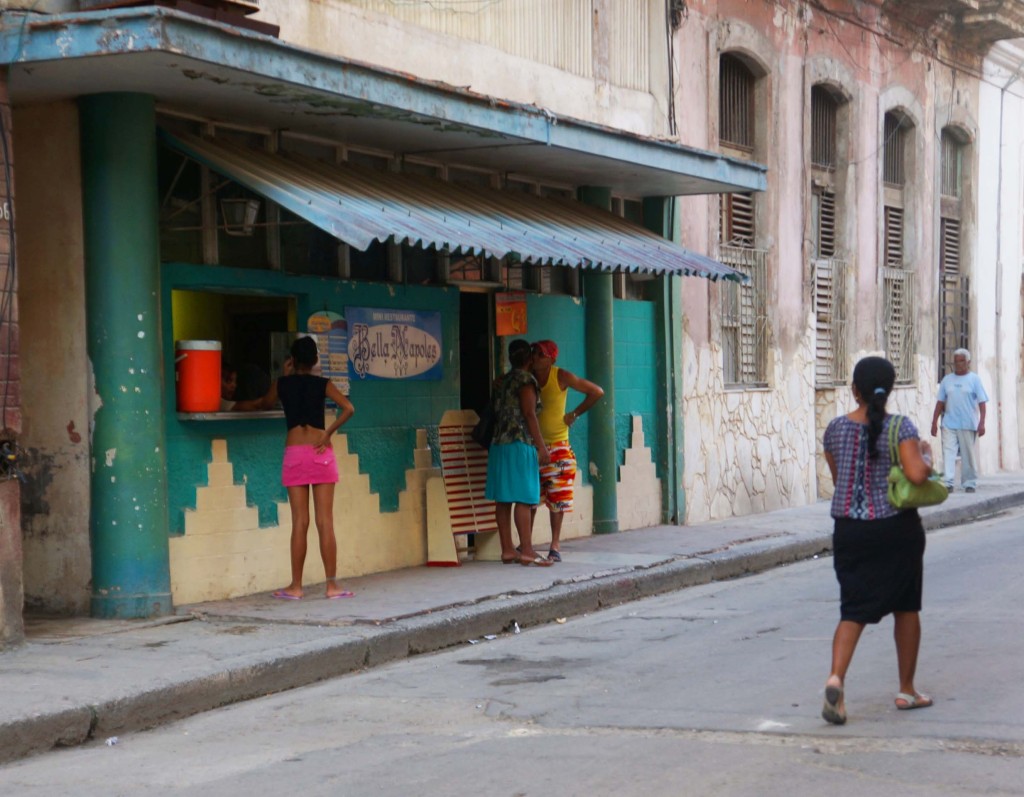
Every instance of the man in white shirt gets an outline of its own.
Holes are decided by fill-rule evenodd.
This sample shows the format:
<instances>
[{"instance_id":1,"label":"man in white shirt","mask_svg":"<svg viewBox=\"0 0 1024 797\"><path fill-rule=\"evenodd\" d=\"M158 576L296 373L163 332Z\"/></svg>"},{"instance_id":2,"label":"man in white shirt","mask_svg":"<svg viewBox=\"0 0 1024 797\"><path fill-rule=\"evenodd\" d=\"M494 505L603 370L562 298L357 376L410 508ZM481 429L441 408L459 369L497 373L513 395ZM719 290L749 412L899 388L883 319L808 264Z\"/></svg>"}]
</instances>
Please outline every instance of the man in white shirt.
<instances>
[{"instance_id":1,"label":"man in white shirt","mask_svg":"<svg viewBox=\"0 0 1024 797\"><path fill-rule=\"evenodd\" d=\"M932 437L937 436L939 419L942 419L943 481L951 491L954 487L955 467L957 455L961 457L961 485L968 494L975 492L977 484L977 464L975 450L976 438L985 434L986 403L989 399L979 377L968 369L971 357L968 350L960 348L954 352L954 372L945 376L940 384L931 429Z\"/></svg>"}]
</instances>

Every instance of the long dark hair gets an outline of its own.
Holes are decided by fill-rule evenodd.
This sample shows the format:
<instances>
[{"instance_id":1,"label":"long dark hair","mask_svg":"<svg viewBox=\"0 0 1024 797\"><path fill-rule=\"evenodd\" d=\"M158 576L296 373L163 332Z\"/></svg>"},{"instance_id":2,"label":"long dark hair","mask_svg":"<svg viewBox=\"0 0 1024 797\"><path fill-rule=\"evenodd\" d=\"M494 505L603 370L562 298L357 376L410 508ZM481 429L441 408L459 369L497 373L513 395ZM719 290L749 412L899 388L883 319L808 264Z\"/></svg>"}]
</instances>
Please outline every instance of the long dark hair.
<instances>
[{"instance_id":1,"label":"long dark hair","mask_svg":"<svg viewBox=\"0 0 1024 797\"><path fill-rule=\"evenodd\" d=\"M886 403L895 382L895 368L891 362L881 357L872 356L861 359L854 368L852 380L861 399L865 403L868 420L868 454L871 459L877 458L878 454L876 446L877 441L883 430L886 413Z\"/></svg>"}]
</instances>

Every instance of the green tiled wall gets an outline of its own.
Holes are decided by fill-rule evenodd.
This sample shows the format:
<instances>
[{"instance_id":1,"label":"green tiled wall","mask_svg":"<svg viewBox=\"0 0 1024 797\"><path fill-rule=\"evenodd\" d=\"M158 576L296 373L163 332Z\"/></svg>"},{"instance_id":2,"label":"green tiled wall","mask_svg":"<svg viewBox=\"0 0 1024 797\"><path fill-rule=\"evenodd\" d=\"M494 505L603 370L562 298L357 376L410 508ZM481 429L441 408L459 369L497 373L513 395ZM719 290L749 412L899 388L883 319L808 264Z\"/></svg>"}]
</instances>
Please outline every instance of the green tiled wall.
<instances>
[{"instance_id":1,"label":"green tiled wall","mask_svg":"<svg viewBox=\"0 0 1024 797\"><path fill-rule=\"evenodd\" d=\"M436 287L372 284L254 270L166 263L162 268L162 299L167 407L175 407L173 347L171 323L171 293L172 289L221 291L295 297L300 327L313 311L325 309L343 314L346 306L385 307L439 311L442 315L444 374L440 381L353 381L350 396L357 413L345 427L351 451L359 456L361 470L369 475L372 490L379 493L382 511L397 510L399 492L405 487L405 470L412 467L416 428L435 427L444 411L458 408L460 401L458 379L459 291ZM274 502L287 500L285 490L280 484L280 465L286 429L282 418L222 421L182 421L171 411L166 420L170 518L172 533L184 533L184 508L194 507L196 485L206 484L206 465L211 459L211 440L226 437L236 483L246 482L249 502L258 506L261 525L275 522Z\"/></svg>"},{"instance_id":2,"label":"green tiled wall","mask_svg":"<svg viewBox=\"0 0 1024 797\"><path fill-rule=\"evenodd\" d=\"M657 439L657 385L656 306L653 302L616 300L614 304L616 441L620 465L624 460L624 451L630 445L631 415L641 415L646 445L651 449L654 462L658 464L662 441Z\"/></svg>"}]
</instances>

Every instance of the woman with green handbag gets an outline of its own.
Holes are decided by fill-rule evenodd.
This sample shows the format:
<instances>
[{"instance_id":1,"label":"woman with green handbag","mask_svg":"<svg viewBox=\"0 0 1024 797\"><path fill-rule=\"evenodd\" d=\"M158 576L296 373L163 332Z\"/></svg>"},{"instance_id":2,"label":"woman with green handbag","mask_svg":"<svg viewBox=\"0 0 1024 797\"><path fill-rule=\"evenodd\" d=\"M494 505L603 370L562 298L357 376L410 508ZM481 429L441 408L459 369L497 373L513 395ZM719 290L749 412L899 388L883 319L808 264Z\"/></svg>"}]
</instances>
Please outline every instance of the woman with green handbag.
<instances>
[{"instance_id":1,"label":"woman with green handbag","mask_svg":"<svg viewBox=\"0 0 1024 797\"><path fill-rule=\"evenodd\" d=\"M923 484L931 474L931 448L908 418L886 414L886 403L895 383L895 370L891 362L881 357L865 357L854 367L852 392L858 406L850 413L833 419L824 435L824 453L836 488L832 500L834 569L840 586L840 620L833 636L831 672L826 682L822 717L833 725L846 722L845 677L865 624L878 624L888 613L893 615L899 679L895 707L901 710L928 707L933 701L916 690L914 682L921 632L920 619L925 535L917 509L898 509L888 501L888 480L891 464L902 465L903 473L912 484ZM886 442L891 423L898 443L898 460L894 463Z\"/></svg>"}]
</instances>

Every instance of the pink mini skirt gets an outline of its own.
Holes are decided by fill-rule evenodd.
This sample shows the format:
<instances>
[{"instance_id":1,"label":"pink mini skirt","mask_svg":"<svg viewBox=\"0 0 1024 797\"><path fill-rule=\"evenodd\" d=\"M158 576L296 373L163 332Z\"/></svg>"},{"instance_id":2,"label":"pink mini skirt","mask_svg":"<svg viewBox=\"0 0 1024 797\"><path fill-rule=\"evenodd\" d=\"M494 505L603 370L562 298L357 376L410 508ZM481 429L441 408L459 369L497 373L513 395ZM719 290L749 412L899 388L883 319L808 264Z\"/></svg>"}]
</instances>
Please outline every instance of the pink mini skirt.
<instances>
[{"instance_id":1,"label":"pink mini skirt","mask_svg":"<svg viewBox=\"0 0 1024 797\"><path fill-rule=\"evenodd\" d=\"M282 469L282 484L286 487L315 484L336 483L339 479L336 459L333 449L329 447L319 454L314 445L292 445L285 447Z\"/></svg>"}]
</instances>

